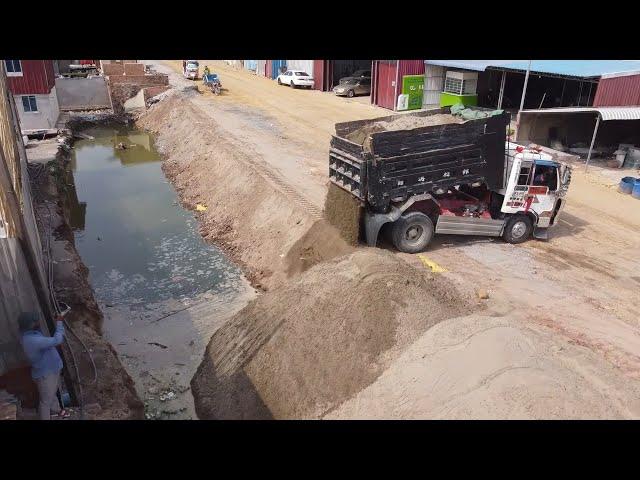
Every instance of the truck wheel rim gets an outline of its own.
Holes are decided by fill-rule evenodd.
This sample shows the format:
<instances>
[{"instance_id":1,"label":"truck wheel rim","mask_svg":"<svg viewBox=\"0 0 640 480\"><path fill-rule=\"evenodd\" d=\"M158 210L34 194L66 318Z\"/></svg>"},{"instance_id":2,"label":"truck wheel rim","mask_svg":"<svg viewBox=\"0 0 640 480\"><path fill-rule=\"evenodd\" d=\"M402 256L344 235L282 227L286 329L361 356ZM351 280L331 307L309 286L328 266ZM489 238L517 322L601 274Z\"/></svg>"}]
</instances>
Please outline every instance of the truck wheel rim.
<instances>
[{"instance_id":1,"label":"truck wheel rim","mask_svg":"<svg viewBox=\"0 0 640 480\"><path fill-rule=\"evenodd\" d=\"M424 231L421 225L413 225L406 230L405 235L406 240L413 244L418 243L423 235Z\"/></svg>"},{"instance_id":2,"label":"truck wheel rim","mask_svg":"<svg viewBox=\"0 0 640 480\"><path fill-rule=\"evenodd\" d=\"M515 223L514 224L512 228L512 237L515 238L521 238L525 233L527 229L526 223L523 221L519 221Z\"/></svg>"}]
</instances>

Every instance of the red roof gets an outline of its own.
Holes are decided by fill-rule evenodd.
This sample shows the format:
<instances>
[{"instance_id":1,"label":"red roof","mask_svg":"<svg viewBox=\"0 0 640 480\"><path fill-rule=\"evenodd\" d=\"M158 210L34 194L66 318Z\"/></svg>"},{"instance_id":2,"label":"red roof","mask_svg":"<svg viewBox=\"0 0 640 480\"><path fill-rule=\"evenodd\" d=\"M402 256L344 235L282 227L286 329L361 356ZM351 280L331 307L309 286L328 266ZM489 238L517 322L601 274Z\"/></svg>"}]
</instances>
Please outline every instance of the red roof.
<instances>
[{"instance_id":1,"label":"red roof","mask_svg":"<svg viewBox=\"0 0 640 480\"><path fill-rule=\"evenodd\" d=\"M22 75L16 76L7 70L7 77L10 91L15 95L42 94L49 94L51 90L55 85L55 76L52 60L20 60Z\"/></svg>"}]
</instances>

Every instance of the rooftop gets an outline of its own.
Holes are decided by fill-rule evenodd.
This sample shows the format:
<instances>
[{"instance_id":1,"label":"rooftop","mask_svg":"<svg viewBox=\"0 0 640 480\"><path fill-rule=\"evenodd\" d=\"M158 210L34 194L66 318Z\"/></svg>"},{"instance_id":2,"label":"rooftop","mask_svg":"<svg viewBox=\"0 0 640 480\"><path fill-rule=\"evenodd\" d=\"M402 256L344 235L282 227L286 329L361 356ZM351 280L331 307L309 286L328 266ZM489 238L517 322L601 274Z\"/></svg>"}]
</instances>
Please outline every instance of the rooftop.
<instances>
[{"instance_id":1,"label":"rooftop","mask_svg":"<svg viewBox=\"0 0 640 480\"><path fill-rule=\"evenodd\" d=\"M627 72L632 72L640 70L640 60L531 60L531 72L543 73L584 78L599 77L605 75L610 75ZM488 69L527 71L529 60L424 60L427 64L479 71L484 71Z\"/></svg>"}]
</instances>

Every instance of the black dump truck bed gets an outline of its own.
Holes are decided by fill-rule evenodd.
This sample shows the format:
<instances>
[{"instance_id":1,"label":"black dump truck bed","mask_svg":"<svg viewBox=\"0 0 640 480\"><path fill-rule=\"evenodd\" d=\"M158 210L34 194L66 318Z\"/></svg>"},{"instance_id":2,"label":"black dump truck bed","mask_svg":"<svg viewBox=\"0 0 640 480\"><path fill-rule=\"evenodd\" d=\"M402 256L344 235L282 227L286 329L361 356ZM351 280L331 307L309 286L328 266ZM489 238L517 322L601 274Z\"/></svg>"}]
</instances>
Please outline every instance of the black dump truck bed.
<instances>
[{"instance_id":1,"label":"black dump truck bed","mask_svg":"<svg viewBox=\"0 0 640 480\"><path fill-rule=\"evenodd\" d=\"M402 130L378 131L385 122L415 120L418 125L422 117L447 114L449 110L444 109L405 115L396 115L360 121L340 123L336 124L336 134L331 139L329 176L333 183L350 192L374 211L385 212L392 201L403 201L411 196L434 191L443 188L482 181L491 189L502 189L505 152L506 129L510 120L509 114L503 113L484 118L455 123L440 124Z\"/></svg>"}]
</instances>

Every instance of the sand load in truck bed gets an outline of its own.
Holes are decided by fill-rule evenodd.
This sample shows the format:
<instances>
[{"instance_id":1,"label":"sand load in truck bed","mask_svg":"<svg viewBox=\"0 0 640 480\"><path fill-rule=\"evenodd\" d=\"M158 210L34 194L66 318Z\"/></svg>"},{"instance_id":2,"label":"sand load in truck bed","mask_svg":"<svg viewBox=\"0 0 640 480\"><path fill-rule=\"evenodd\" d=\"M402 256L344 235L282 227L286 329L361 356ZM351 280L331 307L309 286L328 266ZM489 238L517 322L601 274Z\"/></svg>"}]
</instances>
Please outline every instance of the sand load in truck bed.
<instances>
[{"instance_id":1,"label":"sand load in truck bed","mask_svg":"<svg viewBox=\"0 0 640 480\"><path fill-rule=\"evenodd\" d=\"M401 115L390 120L378 121L371 123L349 133L343 137L364 147L365 151L371 151L371 134L386 131L409 130L429 126L465 123L462 118L449 114L436 114L427 116Z\"/></svg>"}]
</instances>

